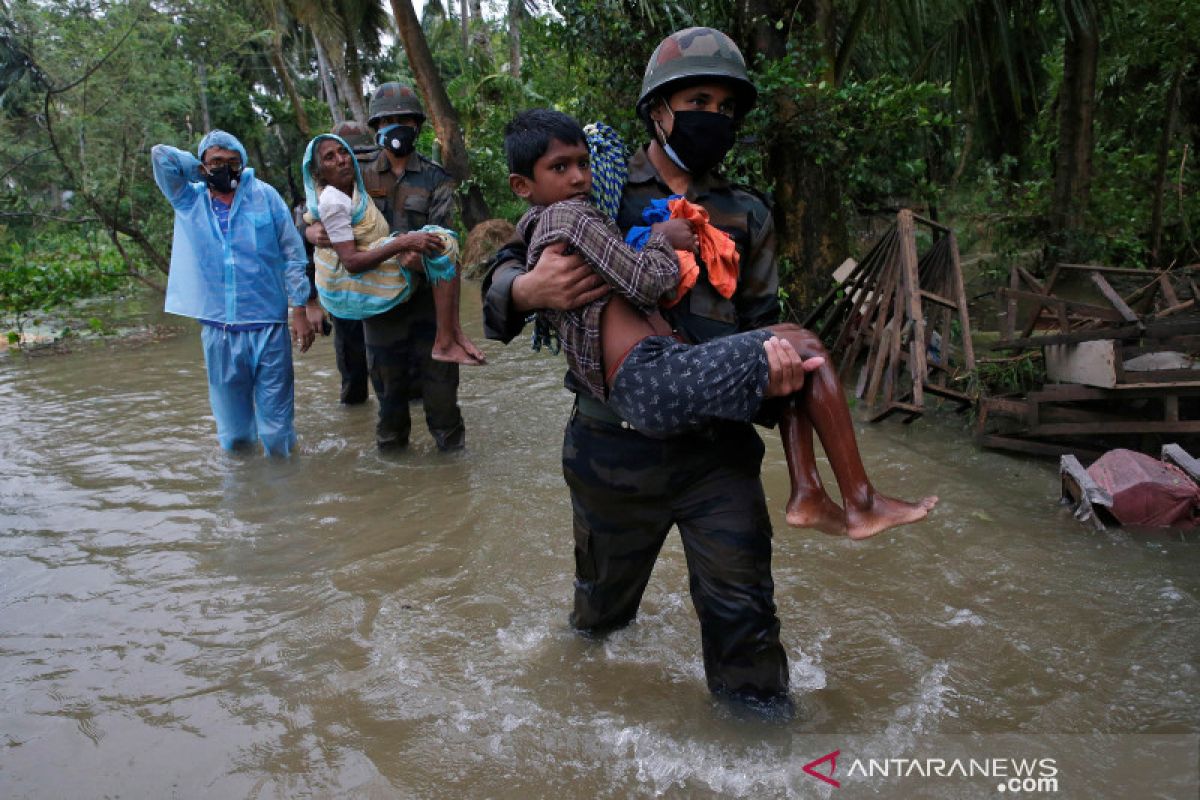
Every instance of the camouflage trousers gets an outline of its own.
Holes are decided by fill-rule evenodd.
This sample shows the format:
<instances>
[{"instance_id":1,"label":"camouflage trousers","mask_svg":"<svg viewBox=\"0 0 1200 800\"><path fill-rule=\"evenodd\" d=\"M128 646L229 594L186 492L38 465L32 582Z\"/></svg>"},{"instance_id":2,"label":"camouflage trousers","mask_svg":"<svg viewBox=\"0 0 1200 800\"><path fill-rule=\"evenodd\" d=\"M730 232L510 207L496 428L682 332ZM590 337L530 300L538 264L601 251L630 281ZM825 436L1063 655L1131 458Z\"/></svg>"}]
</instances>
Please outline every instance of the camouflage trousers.
<instances>
[{"instance_id":1,"label":"camouflage trousers","mask_svg":"<svg viewBox=\"0 0 1200 800\"><path fill-rule=\"evenodd\" d=\"M337 368L341 377L340 402L349 405L363 404L368 398L369 386L369 373L362 321L339 318L331 315ZM381 394L377 387L376 395Z\"/></svg>"},{"instance_id":2,"label":"camouflage trousers","mask_svg":"<svg viewBox=\"0 0 1200 800\"><path fill-rule=\"evenodd\" d=\"M672 525L678 526L686 557L691 597L700 623L706 680L710 691L753 700L772 700L786 694L788 686L787 658L779 637L770 566L772 530L759 475L764 445L749 423L718 423L702 430L664 439L655 439L575 410L564 434L563 467L572 498L576 565L575 596L571 625L586 632L601 633L625 625L634 618L658 554Z\"/></svg>"},{"instance_id":3,"label":"camouflage trousers","mask_svg":"<svg viewBox=\"0 0 1200 800\"><path fill-rule=\"evenodd\" d=\"M459 449L465 444L465 427L457 399L459 365L435 361L431 356L436 327L432 292L424 285L405 302L386 312L364 320L363 326L370 377L379 401L379 416L376 433L377 444L382 449L400 448L408 444L411 427L409 403L412 398L421 396L427 425L440 451Z\"/></svg>"}]
</instances>

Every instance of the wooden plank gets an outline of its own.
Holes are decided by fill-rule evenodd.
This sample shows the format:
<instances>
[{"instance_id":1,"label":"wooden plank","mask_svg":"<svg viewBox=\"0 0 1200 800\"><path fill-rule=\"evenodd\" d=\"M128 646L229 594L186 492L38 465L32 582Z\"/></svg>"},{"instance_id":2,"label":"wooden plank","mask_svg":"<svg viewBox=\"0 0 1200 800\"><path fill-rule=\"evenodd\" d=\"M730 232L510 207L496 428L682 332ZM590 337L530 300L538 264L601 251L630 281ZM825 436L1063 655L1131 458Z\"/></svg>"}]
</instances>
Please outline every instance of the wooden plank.
<instances>
[{"instance_id":1,"label":"wooden plank","mask_svg":"<svg viewBox=\"0 0 1200 800\"><path fill-rule=\"evenodd\" d=\"M981 412L986 411L991 414L1023 420L1027 419L1031 405L1023 400L1018 400L1003 398L985 397L980 399Z\"/></svg>"},{"instance_id":2,"label":"wooden plank","mask_svg":"<svg viewBox=\"0 0 1200 800\"><path fill-rule=\"evenodd\" d=\"M908 211L908 212L914 220L931 228L939 232L950 233L951 229L927 218Z\"/></svg>"},{"instance_id":3,"label":"wooden plank","mask_svg":"<svg viewBox=\"0 0 1200 800\"><path fill-rule=\"evenodd\" d=\"M1069 436L1098 434L1113 435L1158 433L1165 434L1177 434L1200 433L1200 420L1182 421L1167 421L1145 420L1123 422L1103 421L1092 423L1047 423L1031 426L1028 431L1029 436Z\"/></svg>"},{"instance_id":4,"label":"wooden plank","mask_svg":"<svg viewBox=\"0 0 1200 800\"><path fill-rule=\"evenodd\" d=\"M1029 300L1062 309L1078 315L1110 322L1127 322L1120 312L1113 308L1054 297L1021 290L1014 290L1002 287L997 290L998 294L1006 295L1021 300Z\"/></svg>"},{"instance_id":5,"label":"wooden plank","mask_svg":"<svg viewBox=\"0 0 1200 800\"><path fill-rule=\"evenodd\" d=\"M1140 323L1138 315L1133 312L1115 290L1101 274L1094 272L1090 276L1093 283L1109 301L1126 322Z\"/></svg>"},{"instance_id":6,"label":"wooden plank","mask_svg":"<svg viewBox=\"0 0 1200 800\"><path fill-rule=\"evenodd\" d=\"M1137 339L1141 338L1164 339L1173 337L1200 334L1200 319L1186 322L1173 321L1147 324L1143 330L1135 326L1107 327L1063 334L1022 338L992 343L988 348L994 350L1030 349L1051 344L1060 344L1103 339Z\"/></svg>"},{"instance_id":7,"label":"wooden plank","mask_svg":"<svg viewBox=\"0 0 1200 800\"><path fill-rule=\"evenodd\" d=\"M930 383L926 383L925 390L930 393L948 400L954 401L960 405L958 411L962 411L969 407L974 405L974 398L962 392L948 388L944 386Z\"/></svg>"},{"instance_id":8,"label":"wooden plank","mask_svg":"<svg viewBox=\"0 0 1200 800\"><path fill-rule=\"evenodd\" d=\"M1111 495L1096 483L1083 467L1076 455L1063 455L1060 460L1060 477L1062 485L1061 494L1063 501L1071 501L1075 504L1074 513L1075 519L1090 525L1099 532L1105 530L1105 526L1099 515L1098 508L1112 509L1113 501Z\"/></svg>"},{"instance_id":9,"label":"wooden plank","mask_svg":"<svg viewBox=\"0 0 1200 800\"><path fill-rule=\"evenodd\" d=\"M1168 276L1164 273L1159 276L1158 281L1163 296L1166 300L1169 307L1179 305L1181 301L1176 294Z\"/></svg>"},{"instance_id":10,"label":"wooden plank","mask_svg":"<svg viewBox=\"0 0 1200 800\"><path fill-rule=\"evenodd\" d=\"M1148 383L1181 383L1186 384L1200 381L1200 370L1192 369L1162 369L1160 370L1125 370L1123 384L1128 385L1136 385Z\"/></svg>"},{"instance_id":11,"label":"wooden plank","mask_svg":"<svg viewBox=\"0 0 1200 800\"><path fill-rule=\"evenodd\" d=\"M887 405L885 409L869 419L874 424L887 418L896 413L902 413L906 415L905 423L909 423L923 414L924 409L911 403L905 402L895 401Z\"/></svg>"},{"instance_id":12,"label":"wooden plank","mask_svg":"<svg viewBox=\"0 0 1200 800\"><path fill-rule=\"evenodd\" d=\"M1041 456L1058 457L1069 454L1094 452L1066 444L1049 443L1029 440L1016 437L993 434L986 434L978 437L978 443L985 448L1005 450Z\"/></svg>"},{"instance_id":13,"label":"wooden plank","mask_svg":"<svg viewBox=\"0 0 1200 800\"><path fill-rule=\"evenodd\" d=\"M928 371L926 360L926 327L919 292L918 261L912 211L905 209L899 212L897 224L901 242L900 256L903 267L903 279L901 283L905 294L908 315L913 327L909 342L910 356L909 365L914 405L922 408L924 404L923 391Z\"/></svg>"},{"instance_id":14,"label":"wooden plank","mask_svg":"<svg viewBox=\"0 0 1200 800\"><path fill-rule=\"evenodd\" d=\"M1045 284L1038 291L1039 295L1050 296L1052 293L1060 271L1057 263L1052 269ZM1041 316L1043 306L1039 304L1023 331L1022 338L1027 338L1031 335Z\"/></svg>"},{"instance_id":15,"label":"wooden plank","mask_svg":"<svg viewBox=\"0 0 1200 800\"><path fill-rule=\"evenodd\" d=\"M1146 276L1152 275L1154 271L1140 268L1131 268L1111 267L1100 265L1090 265L1080 264L1058 263L1056 266L1063 269L1082 271L1090 271L1103 273L1129 275ZM1194 269L1194 266L1176 268L1175 272Z\"/></svg>"},{"instance_id":16,"label":"wooden plank","mask_svg":"<svg viewBox=\"0 0 1200 800\"><path fill-rule=\"evenodd\" d=\"M1191 477L1194 482L1200 483L1200 462L1195 459L1178 444L1172 443L1162 446L1160 460L1176 465Z\"/></svg>"},{"instance_id":17,"label":"wooden plank","mask_svg":"<svg viewBox=\"0 0 1200 800\"><path fill-rule=\"evenodd\" d=\"M931 291L920 289L919 293L921 297L942 306L951 309L957 310L957 306L956 302Z\"/></svg>"},{"instance_id":18,"label":"wooden plank","mask_svg":"<svg viewBox=\"0 0 1200 800\"><path fill-rule=\"evenodd\" d=\"M975 359L969 315L968 304L965 293L965 287L956 235L951 231L948 244L951 260L951 273L950 278L952 294L956 301L961 334L964 366L966 370L971 371L975 370Z\"/></svg>"},{"instance_id":19,"label":"wooden plank","mask_svg":"<svg viewBox=\"0 0 1200 800\"><path fill-rule=\"evenodd\" d=\"M1022 267L1016 266L1015 268L1028 285L1032 287L1037 293L1046 294L1046 288L1038 279Z\"/></svg>"}]
</instances>

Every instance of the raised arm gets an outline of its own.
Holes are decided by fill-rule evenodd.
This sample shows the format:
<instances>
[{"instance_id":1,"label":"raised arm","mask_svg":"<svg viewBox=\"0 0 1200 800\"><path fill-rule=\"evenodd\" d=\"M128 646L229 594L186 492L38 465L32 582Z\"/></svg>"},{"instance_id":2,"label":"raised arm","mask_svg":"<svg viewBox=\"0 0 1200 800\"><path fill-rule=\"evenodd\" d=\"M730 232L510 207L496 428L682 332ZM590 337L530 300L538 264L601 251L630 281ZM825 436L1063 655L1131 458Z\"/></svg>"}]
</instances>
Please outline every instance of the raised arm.
<instances>
[{"instance_id":1,"label":"raised arm","mask_svg":"<svg viewBox=\"0 0 1200 800\"><path fill-rule=\"evenodd\" d=\"M192 188L191 184L202 180L199 170L200 162L193 154L165 144L154 145L151 151L151 159L154 178L161 191L175 209L185 210L193 205L198 195Z\"/></svg>"}]
</instances>

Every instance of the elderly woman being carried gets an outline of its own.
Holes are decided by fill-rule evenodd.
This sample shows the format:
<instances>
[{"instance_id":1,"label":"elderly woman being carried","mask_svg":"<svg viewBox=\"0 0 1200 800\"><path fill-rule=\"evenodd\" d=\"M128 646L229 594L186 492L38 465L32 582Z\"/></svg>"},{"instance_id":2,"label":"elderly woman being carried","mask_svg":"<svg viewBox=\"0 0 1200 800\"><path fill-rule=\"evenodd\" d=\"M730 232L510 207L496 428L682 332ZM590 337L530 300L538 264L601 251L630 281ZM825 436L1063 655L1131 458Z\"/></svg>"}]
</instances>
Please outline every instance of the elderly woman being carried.
<instances>
[{"instance_id":1,"label":"elderly woman being carried","mask_svg":"<svg viewBox=\"0 0 1200 800\"><path fill-rule=\"evenodd\" d=\"M455 264L458 254L458 241L453 231L430 225L415 232L389 236L388 223L369 198L351 148L338 136L323 134L312 139L306 151L303 166L308 222L322 221L332 246L315 249L316 286L323 306L333 315L346 319L364 319L385 312L406 301L412 293L414 273L423 273L431 283L436 309L437 331L432 353L433 359L467 365L483 365L487 359L463 332L458 313L460 281Z\"/></svg>"}]
</instances>

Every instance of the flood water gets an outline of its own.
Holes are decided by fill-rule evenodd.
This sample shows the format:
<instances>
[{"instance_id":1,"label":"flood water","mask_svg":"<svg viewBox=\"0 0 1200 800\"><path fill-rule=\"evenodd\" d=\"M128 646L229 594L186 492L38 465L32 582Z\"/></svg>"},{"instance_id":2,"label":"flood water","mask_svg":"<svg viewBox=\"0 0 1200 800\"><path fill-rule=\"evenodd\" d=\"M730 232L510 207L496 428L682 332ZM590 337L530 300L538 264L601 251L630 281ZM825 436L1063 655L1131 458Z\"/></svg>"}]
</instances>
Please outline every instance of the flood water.
<instances>
[{"instance_id":1,"label":"flood water","mask_svg":"<svg viewBox=\"0 0 1200 800\"><path fill-rule=\"evenodd\" d=\"M857 427L865 460L878 488L904 496L941 495L930 520L859 544L785 527L787 476L778 439L768 432L764 479L775 521L774 576L797 713L793 719L764 719L712 701L705 690L698 637L679 540L668 538L636 623L602 641L586 641L567 628L573 563L569 508L558 457L570 398L560 385L565 362L516 344L485 343L491 365L463 371L461 400L469 433L466 453L439 455L416 414L412 447L398 456L381 457L373 448L374 407L339 407L331 339L296 357L299 456L283 461L220 452L209 413L198 332L182 320L182 335L136 346L87 346L53 357L0 356L0 791L3 797L848 797L801 771L821 743L855 735L898 748L925 734L1195 734L1200 728L1200 545L1167 538L1088 532L1059 507L1055 465L975 450L959 417ZM469 332L481 339L478 307L469 288L463 308ZM976 796L923 790L905 796Z\"/></svg>"}]
</instances>

